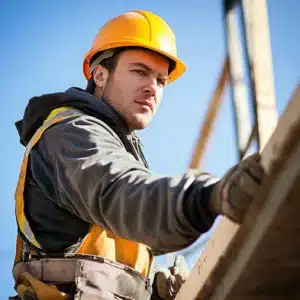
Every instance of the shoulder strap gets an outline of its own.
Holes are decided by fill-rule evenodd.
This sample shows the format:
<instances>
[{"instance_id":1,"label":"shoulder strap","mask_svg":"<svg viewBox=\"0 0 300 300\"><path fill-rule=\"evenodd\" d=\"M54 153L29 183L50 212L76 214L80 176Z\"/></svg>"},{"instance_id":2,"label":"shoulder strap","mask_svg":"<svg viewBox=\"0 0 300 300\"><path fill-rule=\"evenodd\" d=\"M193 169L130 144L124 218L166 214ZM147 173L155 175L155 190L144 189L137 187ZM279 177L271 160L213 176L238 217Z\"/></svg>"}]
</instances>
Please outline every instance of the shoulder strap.
<instances>
[{"instance_id":1,"label":"shoulder strap","mask_svg":"<svg viewBox=\"0 0 300 300\"><path fill-rule=\"evenodd\" d=\"M78 110L72 108L66 107L60 107L52 111L44 122L42 126L37 130L29 142L26 148L21 167L16 190L15 193L15 210L18 228L24 238L34 246L41 249L41 246L35 237L26 218L24 210L24 196L23 198L26 177L26 173L28 164L28 160L29 154L31 150L37 143L46 129L59 122L72 117L81 115L83 113Z\"/></svg>"}]
</instances>

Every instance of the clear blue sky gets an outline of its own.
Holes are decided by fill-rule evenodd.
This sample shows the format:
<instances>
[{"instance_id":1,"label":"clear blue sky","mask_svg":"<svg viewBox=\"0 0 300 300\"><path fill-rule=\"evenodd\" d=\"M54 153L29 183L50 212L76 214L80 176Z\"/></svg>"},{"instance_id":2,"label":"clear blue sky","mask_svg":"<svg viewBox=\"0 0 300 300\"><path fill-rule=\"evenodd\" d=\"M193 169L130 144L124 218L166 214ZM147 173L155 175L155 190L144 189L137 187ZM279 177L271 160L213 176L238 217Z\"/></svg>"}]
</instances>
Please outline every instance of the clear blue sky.
<instances>
[{"instance_id":1,"label":"clear blue sky","mask_svg":"<svg viewBox=\"0 0 300 300\"><path fill-rule=\"evenodd\" d=\"M1 165L2 169L1 182L2 199L0 214L1 223L0 232L1 239L0 250L1 279L0 299L6 299L12 292L11 265L13 261L16 231L14 212L14 192L24 148L19 144L14 122L22 117L24 109L30 97L44 93L62 91L71 86L85 87L85 81L81 71L82 59L89 48L96 32L108 19L131 9L144 9L152 11L164 17L173 29L177 37L179 56L187 64L188 70L182 78L166 88L164 100L157 115L148 129L140 133L150 165L155 173L173 175L182 172L187 168L198 133L200 125L216 82L225 54L225 48L222 18L221 1L204 1L192 0L176 2L169 0L140 1L57 1L15 1L2 2L0 14L1 46L1 67L2 113L0 130L1 134ZM300 65L299 54L300 2L296 0L269 1L269 17L278 108L281 113L298 81ZM230 100L227 93L202 168L219 176L237 161L233 131L232 114Z\"/></svg>"}]
</instances>

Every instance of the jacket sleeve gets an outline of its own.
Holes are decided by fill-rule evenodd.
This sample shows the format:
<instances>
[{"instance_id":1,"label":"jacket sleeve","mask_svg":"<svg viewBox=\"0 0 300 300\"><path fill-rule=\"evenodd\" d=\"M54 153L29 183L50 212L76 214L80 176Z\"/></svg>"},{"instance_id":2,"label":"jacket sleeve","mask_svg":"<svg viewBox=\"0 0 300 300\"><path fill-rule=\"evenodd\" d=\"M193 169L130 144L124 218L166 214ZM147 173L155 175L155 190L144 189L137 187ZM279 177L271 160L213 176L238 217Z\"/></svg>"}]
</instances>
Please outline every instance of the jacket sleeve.
<instances>
[{"instance_id":1,"label":"jacket sleeve","mask_svg":"<svg viewBox=\"0 0 300 300\"><path fill-rule=\"evenodd\" d=\"M175 177L157 176L152 173L133 157L133 155L127 152L117 135L104 123L92 117L82 116L67 123L58 137L55 127L45 135L45 143L52 148L56 173L56 182L59 199L56 200L58 204L88 222L99 225L124 238L137 241L148 245L158 253L163 253L179 250L193 243L201 233L207 231L215 219L207 213L205 209L210 187L209 176L188 172Z\"/></svg>"}]
</instances>

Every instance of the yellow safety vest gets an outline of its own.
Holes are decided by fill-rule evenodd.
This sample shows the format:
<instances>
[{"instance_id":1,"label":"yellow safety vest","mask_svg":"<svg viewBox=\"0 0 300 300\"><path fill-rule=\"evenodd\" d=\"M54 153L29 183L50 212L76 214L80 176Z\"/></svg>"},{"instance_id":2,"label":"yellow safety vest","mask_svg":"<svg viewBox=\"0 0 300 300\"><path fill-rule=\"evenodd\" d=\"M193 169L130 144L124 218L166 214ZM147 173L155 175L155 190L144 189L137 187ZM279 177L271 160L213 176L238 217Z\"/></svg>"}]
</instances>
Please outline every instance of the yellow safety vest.
<instances>
[{"instance_id":1,"label":"yellow safety vest","mask_svg":"<svg viewBox=\"0 0 300 300\"><path fill-rule=\"evenodd\" d=\"M83 254L103 257L115 262L127 265L147 278L151 263L151 256L150 249L143 244L121 238L113 233L97 225L93 225L77 249L73 254ZM27 240L38 249L43 250L30 227L28 220L26 218L24 210L24 191L28 159L31 150L39 140L46 129L55 124L69 118L82 114L81 112L72 108L62 107L52 111L41 127L36 132L27 145L22 163L15 195L16 207L16 216L18 227L20 233L17 237L16 247L15 264L21 260L23 250ZM25 281L35 280L28 276ZM24 235L25 240L21 239ZM19 294L22 292L18 290Z\"/></svg>"}]
</instances>

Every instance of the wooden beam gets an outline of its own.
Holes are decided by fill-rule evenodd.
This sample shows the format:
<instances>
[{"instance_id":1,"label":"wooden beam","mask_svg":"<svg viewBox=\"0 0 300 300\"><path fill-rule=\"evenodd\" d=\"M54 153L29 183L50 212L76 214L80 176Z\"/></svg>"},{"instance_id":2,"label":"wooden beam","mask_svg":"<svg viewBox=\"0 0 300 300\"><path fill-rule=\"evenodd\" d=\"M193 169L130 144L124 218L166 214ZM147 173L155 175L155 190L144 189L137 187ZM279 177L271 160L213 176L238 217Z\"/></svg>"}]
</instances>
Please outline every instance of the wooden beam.
<instances>
[{"instance_id":1,"label":"wooden beam","mask_svg":"<svg viewBox=\"0 0 300 300\"><path fill-rule=\"evenodd\" d=\"M225 2L225 14L224 18L225 20L226 43L229 59L230 85L231 86L232 102L235 125L236 141L239 159L242 159L246 153L248 148L251 135L252 128L250 116L247 89L244 76L244 71L242 57L242 49L239 37L237 14L237 5L229 5L227 0Z\"/></svg>"},{"instance_id":2,"label":"wooden beam","mask_svg":"<svg viewBox=\"0 0 300 300\"><path fill-rule=\"evenodd\" d=\"M272 59L268 20L268 16L266 0L242 0L242 12L244 32L244 36L246 47L246 56L250 75L252 100L254 108L257 130L258 147L260 150L264 147L270 136L276 126L278 118L277 112L274 82Z\"/></svg>"},{"instance_id":3,"label":"wooden beam","mask_svg":"<svg viewBox=\"0 0 300 300\"><path fill-rule=\"evenodd\" d=\"M207 144L209 137L210 137L217 114L221 105L223 93L224 93L225 87L229 77L228 62L228 57L226 57L223 65L222 69L217 85L210 103L202 126L199 135L194 152L192 156L192 159L189 165L189 168L198 168L203 157Z\"/></svg>"},{"instance_id":4,"label":"wooden beam","mask_svg":"<svg viewBox=\"0 0 300 300\"><path fill-rule=\"evenodd\" d=\"M199 260L193 269L188 279L177 295L176 300L190 300L194 299L207 300L236 300L240 299L247 300L261 299L265 300L272 299L276 300L283 299L300 299L300 288L298 284L300 276L300 240L298 236L300 229L299 217L300 207L299 197L300 191L300 84L279 121L275 131L262 152L262 163L267 173L267 177L261 188L242 225L240 226L223 217L218 225Z\"/></svg>"}]
</instances>

